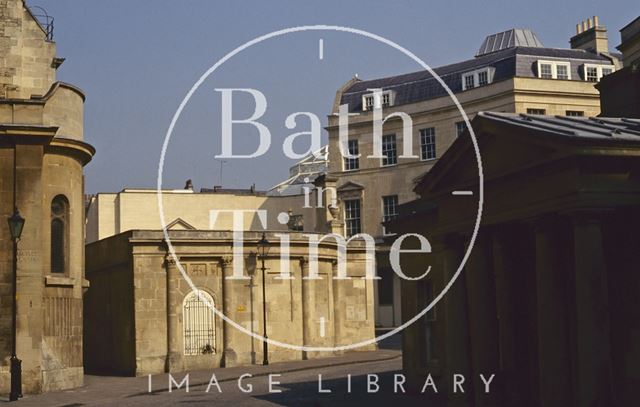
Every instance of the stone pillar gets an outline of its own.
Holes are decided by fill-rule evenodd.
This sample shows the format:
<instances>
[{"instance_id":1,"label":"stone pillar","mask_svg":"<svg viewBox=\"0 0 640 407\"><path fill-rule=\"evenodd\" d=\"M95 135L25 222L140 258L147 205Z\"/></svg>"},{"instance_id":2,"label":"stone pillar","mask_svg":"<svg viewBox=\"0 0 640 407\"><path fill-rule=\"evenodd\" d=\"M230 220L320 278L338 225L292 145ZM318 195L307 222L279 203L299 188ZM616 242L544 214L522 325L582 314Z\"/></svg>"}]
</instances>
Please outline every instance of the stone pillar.
<instances>
[{"instance_id":1,"label":"stone pillar","mask_svg":"<svg viewBox=\"0 0 640 407\"><path fill-rule=\"evenodd\" d=\"M327 174L318 177L314 181L314 189L312 206L316 207L316 224L314 230L322 232L335 233L340 235L344 235L344 223L340 218L340 206L338 202L336 186L338 179Z\"/></svg>"},{"instance_id":2,"label":"stone pillar","mask_svg":"<svg viewBox=\"0 0 640 407\"><path fill-rule=\"evenodd\" d=\"M345 225L343 221L338 219L334 219L328 222L328 226L329 232L335 234L340 235L344 235L344 225Z\"/></svg>"},{"instance_id":3,"label":"stone pillar","mask_svg":"<svg viewBox=\"0 0 640 407\"><path fill-rule=\"evenodd\" d=\"M309 300L310 286L311 280L305 279L309 274L309 261L308 257L300 257L301 277L301 299L300 299L302 306L302 345L306 347L309 343L309 336L311 332L310 324L312 323L312 311L310 308ZM308 359L307 351L302 351L302 359L304 360Z\"/></svg>"},{"instance_id":4,"label":"stone pillar","mask_svg":"<svg viewBox=\"0 0 640 407\"><path fill-rule=\"evenodd\" d=\"M490 237L479 236L465 267L464 271L467 293L469 328L470 332L472 373L475 406L495 405L498 399L497 377L499 373L499 353L498 349L499 337L498 322L497 317L494 278L492 269L493 263L492 241ZM492 381L489 394L485 390L485 385L480 377L481 373L487 380L492 374L496 374L496 378Z\"/></svg>"},{"instance_id":5,"label":"stone pillar","mask_svg":"<svg viewBox=\"0 0 640 407\"><path fill-rule=\"evenodd\" d=\"M26 219L21 238L18 244L17 285L17 318L16 349L17 357L22 360L22 377L23 393L36 393L42 391L42 355L43 325L42 321L44 284L43 273L44 265L49 263L49 259L45 258L42 248L44 239L43 235L48 228L43 228L43 223L50 226L50 218L40 224L44 213L50 213L42 208L42 173L43 147L39 145L19 145L15 146L17 158L16 165L17 190L16 203L21 215ZM3 304L3 312L11 316L11 304L9 295L8 302ZM1 220L4 234L8 227L6 218ZM10 267L6 277L10 282L13 271ZM5 335L11 335L10 329Z\"/></svg>"},{"instance_id":6,"label":"stone pillar","mask_svg":"<svg viewBox=\"0 0 640 407\"><path fill-rule=\"evenodd\" d=\"M515 406L524 405L522 398L518 393L518 366L517 362L515 328L515 303L516 299L513 292L513 269L517 270L517 265L513 259L513 238L507 230L498 230L493 237L493 267L495 280L499 338L499 376L497 381L500 385L504 406Z\"/></svg>"},{"instance_id":7,"label":"stone pillar","mask_svg":"<svg viewBox=\"0 0 640 407\"><path fill-rule=\"evenodd\" d=\"M181 305L180 297L178 291L178 286L181 276L175 260L169 253L165 258L166 278L167 332L166 330L167 340L167 353L165 367L166 372L175 372L182 371L181 360L181 353L179 348L178 331L178 321L179 309Z\"/></svg>"},{"instance_id":8,"label":"stone pillar","mask_svg":"<svg viewBox=\"0 0 640 407\"><path fill-rule=\"evenodd\" d=\"M446 393L451 401L450 405L468 405L470 398L472 384L469 382L471 370L470 361L469 336L469 330L467 310L465 275L463 271L451 287L444 297L445 319L446 361L447 370L446 377ZM463 243L456 238L446 240L442 252L442 261L444 278L446 282L450 281L460 265L463 255ZM453 393L453 374L462 374L466 379L464 385L464 392Z\"/></svg>"},{"instance_id":9,"label":"stone pillar","mask_svg":"<svg viewBox=\"0 0 640 407\"><path fill-rule=\"evenodd\" d=\"M610 337L610 328L605 260L603 249L603 239L600 220L595 213L582 213L572 215L574 242L576 330L575 337L577 349L576 356L577 394L573 404L583 406L613 406Z\"/></svg>"},{"instance_id":10,"label":"stone pillar","mask_svg":"<svg viewBox=\"0 0 640 407\"><path fill-rule=\"evenodd\" d=\"M222 286L223 308L223 312L226 317L237 322L234 318L235 313L233 311L234 306L233 295L233 280L227 278L233 274L233 258L229 256L220 259ZM233 327L227 321L223 321L223 356L221 361L222 367L231 367L237 365L237 356L232 347L233 343L231 339L233 335Z\"/></svg>"},{"instance_id":11,"label":"stone pillar","mask_svg":"<svg viewBox=\"0 0 640 407\"><path fill-rule=\"evenodd\" d=\"M549 219L534 223L535 243L535 253L538 331L539 400L541 405L564 407L572 404L571 368L568 330L566 281L567 281L566 264L563 260L562 256L570 241L562 229L563 224Z\"/></svg>"}]
</instances>

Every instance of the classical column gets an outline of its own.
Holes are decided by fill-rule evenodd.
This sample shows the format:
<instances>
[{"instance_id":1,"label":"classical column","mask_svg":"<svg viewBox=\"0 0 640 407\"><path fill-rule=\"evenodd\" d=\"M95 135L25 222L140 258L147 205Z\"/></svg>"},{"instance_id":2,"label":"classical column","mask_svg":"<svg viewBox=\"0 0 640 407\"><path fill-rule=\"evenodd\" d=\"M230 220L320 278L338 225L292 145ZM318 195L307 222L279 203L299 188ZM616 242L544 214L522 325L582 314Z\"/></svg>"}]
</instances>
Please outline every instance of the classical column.
<instances>
[{"instance_id":1,"label":"classical column","mask_svg":"<svg viewBox=\"0 0 640 407\"><path fill-rule=\"evenodd\" d=\"M458 277L444 297L445 320L446 356L447 375L446 380L446 391L452 403L449 405L466 405L470 399L472 388L470 373L471 373L469 342L469 330L467 309L465 274L463 271ZM445 240L441 254L445 282L449 282L460 266L463 255L463 243L456 238ZM459 374L465 376L464 393L458 391L454 394L454 374Z\"/></svg>"},{"instance_id":2,"label":"classical column","mask_svg":"<svg viewBox=\"0 0 640 407\"><path fill-rule=\"evenodd\" d=\"M514 278L513 271L518 269L517 263L514 259L513 246L513 237L509 230L500 229L495 231L493 237L493 266L495 283L499 338L499 373L497 381L500 385L501 397L505 406L518 406L524 404L518 393L518 369L516 349L515 326L515 303L516 299L513 294Z\"/></svg>"},{"instance_id":3,"label":"classical column","mask_svg":"<svg viewBox=\"0 0 640 407\"><path fill-rule=\"evenodd\" d=\"M165 258L166 278L166 293L167 315L167 353L165 367L166 372L173 372L180 371L180 357L181 353L179 347L178 334L178 314L180 303L178 292L178 284L181 277L175 259L171 254L167 254Z\"/></svg>"},{"instance_id":4,"label":"classical column","mask_svg":"<svg viewBox=\"0 0 640 407\"><path fill-rule=\"evenodd\" d=\"M576 357L577 393L575 404L582 406L604 406L612 405L612 379L610 351L610 328L605 260L603 249L603 238L600 219L596 213L572 214L574 242L576 328L575 338L577 348Z\"/></svg>"},{"instance_id":5,"label":"classical column","mask_svg":"<svg viewBox=\"0 0 640 407\"><path fill-rule=\"evenodd\" d=\"M494 278L492 269L493 263L492 241L490 237L484 236L478 236L464 270L468 305L468 314L471 344L472 381L473 379L475 406L495 405L498 399L496 378L492 383L489 394L485 390L485 385L479 375L489 378L493 374L498 375L499 363L499 355L498 351L499 335L496 304Z\"/></svg>"},{"instance_id":6,"label":"classical column","mask_svg":"<svg viewBox=\"0 0 640 407\"><path fill-rule=\"evenodd\" d=\"M233 293L232 286L233 280L227 278L233 274L233 258L229 256L220 259L222 286L223 312L227 318L232 318L233 310ZM232 327L227 321L223 321L223 355L221 363L223 367L228 367L235 366L237 357L235 351L231 348Z\"/></svg>"},{"instance_id":7,"label":"classical column","mask_svg":"<svg viewBox=\"0 0 640 407\"><path fill-rule=\"evenodd\" d=\"M344 304L339 300L345 296L342 295L345 283L352 284L351 280L342 280L334 279L337 273L337 260L332 260L331 274L327 277L328 279L329 296L328 303L328 311L329 315L326 316L324 324L325 336L322 346L337 346L342 344L342 327L346 324L346 319L343 319L343 314L341 308ZM343 353L341 352L333 352L326 355Z\"/></svg>"},{"instance_id":8,"label":"classical column","mask_svg":"<svg viewBox=\"0 0 640 407\"><path fill-rule=\"evenodd\" d=\"M571 368L568 329L567 306L566 297L567 268L562 256L569 247L570 240L563 228L564 224L554 219L545 219L538 221L534 224L537 309L539 381L539 401L541 405L564 407L572 404Z\"/></svg>"},{"instance_id":9,"label":"classical column","mask_svg":"<svg viewBox=\"0 0 640 407\"><path fill-rule=\"evenodd\" d=\"M302 315L302 342L303 346L309 345L308 340L311 333L311 322L312 313L310 309L308 299L310 291L309 285L311 281L304 278L309 275L309 261L308 257L300 257L301 277L301 293ZM307 351L302 351L302 359L304 360L308 359Z\"/></svg>"}]
</instances>

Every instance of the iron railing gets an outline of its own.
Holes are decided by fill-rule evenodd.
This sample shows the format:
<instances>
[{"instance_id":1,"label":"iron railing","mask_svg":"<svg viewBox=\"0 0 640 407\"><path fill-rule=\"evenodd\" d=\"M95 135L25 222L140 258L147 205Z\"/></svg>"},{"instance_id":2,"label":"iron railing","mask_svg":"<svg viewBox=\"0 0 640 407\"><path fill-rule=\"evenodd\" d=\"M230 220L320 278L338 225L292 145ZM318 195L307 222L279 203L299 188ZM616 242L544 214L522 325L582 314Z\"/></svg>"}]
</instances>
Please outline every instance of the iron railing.
<instances>
[{"instance_id":1,"label":"iron railing","mask_svg":"<svg viewBox=\"0 0 640 407\"><path fill-rule=\"evenodd\" d=\"M29 6L33 16L37 19L39 23L45 31L47 40L49 41L53 41L54 27L54 18L47 13L45 9L39 6ZM36 11L35 13L32 11Z\"/></svg>"}]
</instances>

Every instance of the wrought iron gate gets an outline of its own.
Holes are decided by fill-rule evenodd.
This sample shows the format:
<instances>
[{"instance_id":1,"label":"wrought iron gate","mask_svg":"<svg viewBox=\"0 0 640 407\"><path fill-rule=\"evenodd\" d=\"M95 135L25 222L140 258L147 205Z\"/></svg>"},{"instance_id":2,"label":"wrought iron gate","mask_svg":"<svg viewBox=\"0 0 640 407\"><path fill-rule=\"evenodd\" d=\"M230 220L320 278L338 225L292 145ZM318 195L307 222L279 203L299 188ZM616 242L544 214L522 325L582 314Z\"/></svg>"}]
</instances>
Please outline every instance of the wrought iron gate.
<instances>
[{"instance_id":1,"label":"wrought iron gate","mask_svg":"<svg viewBox=\"0 0 640 407\"><path fill-rule=\"evenodd\" d=\"M215 353L215 317L213 311L201 297L209 301L211 305L215 305L212 297L207 293L203 291L190 293L184 300L183 309L184 343L184 355L197 355Z\"/></svg>"}]
</instances>

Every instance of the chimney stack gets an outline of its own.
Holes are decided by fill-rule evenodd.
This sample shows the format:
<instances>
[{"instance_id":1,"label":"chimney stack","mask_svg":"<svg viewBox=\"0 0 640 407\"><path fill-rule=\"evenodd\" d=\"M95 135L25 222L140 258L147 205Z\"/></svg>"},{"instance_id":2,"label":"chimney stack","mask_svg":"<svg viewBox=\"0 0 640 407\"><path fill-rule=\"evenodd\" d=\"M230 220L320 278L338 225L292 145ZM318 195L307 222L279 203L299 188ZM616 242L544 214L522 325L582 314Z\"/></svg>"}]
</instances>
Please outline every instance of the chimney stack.
<instances>
[{"instance_id":1,"label":"chimney stack","mask_svg":"<svg viewBox=\"0 0 640 407\"><path fill-rule=\"evenodd\" d=\"M599 54L608 52L608 40L606 28L600 25L598 16L592 16L576 25L576 34L570 39L571 49L580 49Z\"/></svg>"}]
</instances>

